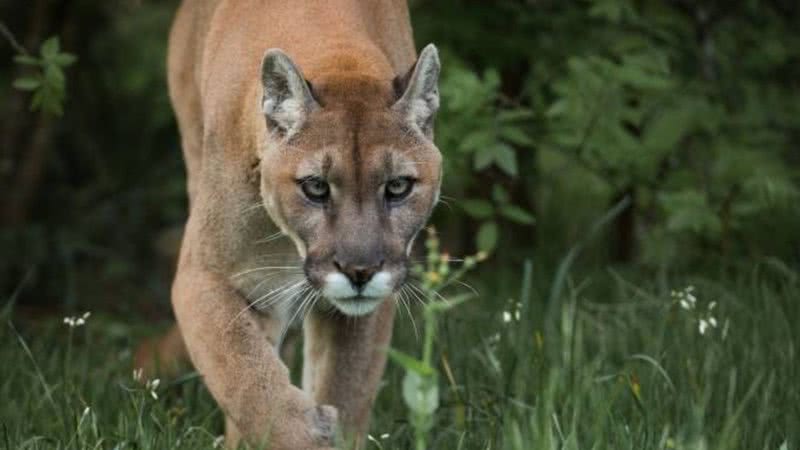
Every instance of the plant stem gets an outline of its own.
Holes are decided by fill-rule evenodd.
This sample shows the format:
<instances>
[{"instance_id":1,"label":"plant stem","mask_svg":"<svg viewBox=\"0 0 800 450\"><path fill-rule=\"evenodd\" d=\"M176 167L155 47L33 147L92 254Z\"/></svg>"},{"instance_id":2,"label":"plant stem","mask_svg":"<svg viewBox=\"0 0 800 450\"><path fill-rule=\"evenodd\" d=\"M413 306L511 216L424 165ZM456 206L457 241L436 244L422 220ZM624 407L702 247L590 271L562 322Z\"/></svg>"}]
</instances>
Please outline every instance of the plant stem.
<instances>
[{"instance_id":1,"label":"plant stem","mask_svg":"<svg viewBox=\"0 0 800 450\"><path fill-rule=\"evenodd\" d=\"M432 349L435 332L435 313L431 310L426 308L424 311L425 333L423 351L423 362L430 367L432 358Z\"/></svg>"}]
</instances>

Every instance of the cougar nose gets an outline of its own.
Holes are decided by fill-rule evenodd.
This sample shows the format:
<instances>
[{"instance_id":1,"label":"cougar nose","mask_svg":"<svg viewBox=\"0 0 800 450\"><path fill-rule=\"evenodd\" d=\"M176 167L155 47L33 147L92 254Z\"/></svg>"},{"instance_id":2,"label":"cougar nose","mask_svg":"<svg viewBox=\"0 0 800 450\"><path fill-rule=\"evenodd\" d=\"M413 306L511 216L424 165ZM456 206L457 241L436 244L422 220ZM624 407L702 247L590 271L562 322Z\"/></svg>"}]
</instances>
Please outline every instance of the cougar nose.
<instances>
[{"instance_id":1,"label":"cougar nose","mask_svg":"<svg viewBox=\"0 0 800 450\"><path fill-rule=\"evenodd\" d=\"M334 260L334 266L349 279L352 285L359 291L371 280L375 273L381 269L383 265L382 259L378 264L370 265L341 263L338 261Z\"/></svg>"}]
</instances>

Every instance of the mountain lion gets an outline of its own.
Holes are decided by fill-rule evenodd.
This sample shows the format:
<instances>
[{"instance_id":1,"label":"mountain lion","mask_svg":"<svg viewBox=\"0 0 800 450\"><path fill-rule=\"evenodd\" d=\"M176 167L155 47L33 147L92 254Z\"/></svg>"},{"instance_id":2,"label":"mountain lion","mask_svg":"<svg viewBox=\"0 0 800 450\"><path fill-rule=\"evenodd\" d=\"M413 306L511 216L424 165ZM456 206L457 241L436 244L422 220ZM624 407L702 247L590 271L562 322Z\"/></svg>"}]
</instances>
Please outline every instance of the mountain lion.
<instances>
[{"instance_id":1,"label":"mountain lion","mask_svg":"<svg viewBox=\"0 0 800 450\"><path fill-rule=\"evenodd\" d=\"M225 416L227 445L268 443L268 449L331 449L337 428L358 440L367 430L370 411L385 364L394 315L393 295L406 280L412 243L438 201L442 157L432 141L434 116L440 102L437 87L440 65L436 49L431 44L416 57L407 5L400 0L183 0L174 22L169 41L169 87L180 130L187 170L190 208L171 297L179 328L170 333L160 349L185 349ZM278 352L286 327L302 318L304 335L302 389L293 386Z\"/></svg>"}]
</instances>

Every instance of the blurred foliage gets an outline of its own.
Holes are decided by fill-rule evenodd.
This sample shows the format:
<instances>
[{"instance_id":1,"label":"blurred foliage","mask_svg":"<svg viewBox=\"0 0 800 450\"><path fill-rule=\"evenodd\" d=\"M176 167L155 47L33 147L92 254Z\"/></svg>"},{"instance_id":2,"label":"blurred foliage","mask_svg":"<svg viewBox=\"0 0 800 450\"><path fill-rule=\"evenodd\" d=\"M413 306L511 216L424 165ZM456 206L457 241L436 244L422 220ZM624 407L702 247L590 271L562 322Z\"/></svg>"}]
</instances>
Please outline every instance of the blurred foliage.
<instances>
[{"instance_id":1,"label":"blurred foliage","mask_svg":"<svg viewBox=\"0 0 800 450\"><path fill-rule=\"evenodd\" d=\"M18 47L20 52L14 59L18 64L32 66L37 69L35 73L14 80L14 87L20 90L33 92L30 108L33 112L39 110L47 113L59 116L63 114L63 104L66 94L66 84L64 69L74 63L76 59L74 55L60 51L60 44L57 36L48 39L42 44L39 57L28 54L23 47Z\"/></svg>"},{"instance_id":2,"label":"blurred foliage","mask_svg":"<svg viewBox=\"0 0 800 450\"><path fill-rule=\"evenodd\" d=\"M515 264L533 253L549 260L565 253L595 220L626 197L629 201L590 256L592 263L633 263L647 269L717 266L722 261L776 257L795 269L800 265L800 63L800 6L794 1L558 0L415 0L411 4L417 44L433 42L440 47L444 69L441 83L442 105L435 136L445 158L444 206L434 216L450 252L464 254L478 249L494 251L496 260ZM29 155L44 155L21 212L0 218L0 289L10 292L28 273L37 287L33 300L70 303L95 291L121 294L127 290L166 299L168 277L155 276L156 236L185 218L185 183L179 146L165 85L165 44L176 1L126 0L103 2L39 0L0 4L0 16L25 49L42 49L33 66L20 67L13 46L0 46L0 95L4 96L0 177L4 204L17 191ZM64 85L44 83L53 67L63 69L69 84L62 118L42 121L24 107L37 99L12 87L39 90ZM47 40L49 36L60 36L60 47Z\"/></svg>"},{"instance_id":3,"label":"blurred foliage","mask_svg":"<svg viewBox=\"0 0 800 450\"><path fill-rule=\"evenodd\" d=\"M554 242L559 252L577 239L590 217L597 217L626 195L632 203L621 216L608 244L630 248L627 252L608 251L618 262L641 262L654 267L707 262L723 257L757 258L772 254L798 264L800 219L799 80L800 40L795 32L800 10L796 3L775 1L719 2L596 0L592 1L416 2L415 19L418 38L444 46L443 113L438 121L437 138L448 162L445 193L458 199L469 217L501 224L499 235L502 250L530 253L532 240L501 222L532 223L526 211L536 210L540 248ZM490 215L490 204L498 205L497 186L513 193L510 203L524 208L525 214ZM485 224L476 235L480 242L485 236Z\"/></svg>"}]
</instances>

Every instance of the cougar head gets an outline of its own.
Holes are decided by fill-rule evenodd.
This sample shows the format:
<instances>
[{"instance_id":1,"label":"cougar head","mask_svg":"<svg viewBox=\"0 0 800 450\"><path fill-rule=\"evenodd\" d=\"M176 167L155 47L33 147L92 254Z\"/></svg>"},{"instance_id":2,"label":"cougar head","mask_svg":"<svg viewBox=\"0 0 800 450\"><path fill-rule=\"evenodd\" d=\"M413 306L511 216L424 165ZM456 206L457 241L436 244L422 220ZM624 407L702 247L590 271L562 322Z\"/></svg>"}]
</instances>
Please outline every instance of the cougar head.
<instances>
[{"instance_id":1,"label":"cougar head","mask_svg":"<svg viewBox=\"0 0 800 450\"><path fill-rule=\"evenodd\" d=\"M265 207L272 219L293 241L303 261L305 276L327 301L344 314L354 316L368 314L405 282L408 271L410 250L415 237L425 224L438 198L441 178L441 156L433 141L433 122L439 101L437 85L440 65L436 48L430 44L421 53L415 65L405 77L394 80L379 80L352 72L316 79L312 87L286 53L274 49L267 52L262 65L263 98L262 106L269 135L265 148L261 150L261 193Z\"/></svg>"}]
</instances>

